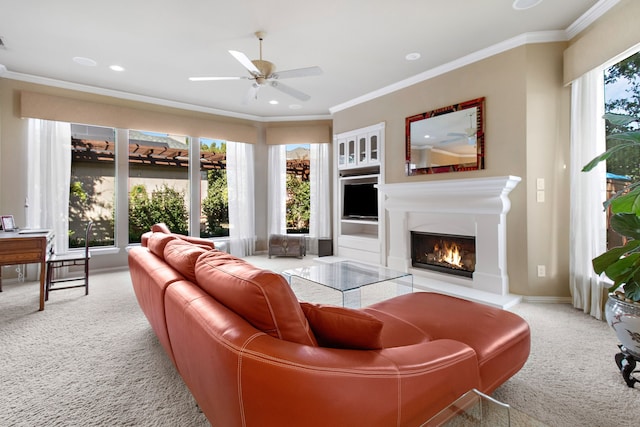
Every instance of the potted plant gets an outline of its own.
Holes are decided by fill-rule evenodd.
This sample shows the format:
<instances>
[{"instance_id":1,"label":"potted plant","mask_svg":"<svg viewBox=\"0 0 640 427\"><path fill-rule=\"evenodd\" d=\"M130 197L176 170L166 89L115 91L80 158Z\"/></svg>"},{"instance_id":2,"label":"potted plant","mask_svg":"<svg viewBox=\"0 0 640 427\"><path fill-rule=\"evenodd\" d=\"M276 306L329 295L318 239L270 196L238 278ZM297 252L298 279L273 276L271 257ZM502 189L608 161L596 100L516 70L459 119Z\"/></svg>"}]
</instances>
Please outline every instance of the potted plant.
<instances>
[{"instance_id":1,"label":"potted plant","mask_svg":"<svg viewBox=\"0 0 640 427\"><path fill-rule=\"evenodd\" d=\"M632 387L637 380L631 377L636 361L640 361L640 181L632 181L626 188L604 202L604 207L611 209L610 225L613 230L626 238L626 244L608 250L592 260L594 269L597 274L604 274L614 283L608 288L609 296L605 309L606 320L615 331L620 343L621 353L616 355L616 361L628 386ZM618 114L608 113L603 117L612 125L631 130L610 134L607 139L619 142L595 158L584 167L582 171L590 171L599 163L608 159L626 148L640 149L640 130L634 123L640 124L640 118Z\"/></svg>"}]
</instances>

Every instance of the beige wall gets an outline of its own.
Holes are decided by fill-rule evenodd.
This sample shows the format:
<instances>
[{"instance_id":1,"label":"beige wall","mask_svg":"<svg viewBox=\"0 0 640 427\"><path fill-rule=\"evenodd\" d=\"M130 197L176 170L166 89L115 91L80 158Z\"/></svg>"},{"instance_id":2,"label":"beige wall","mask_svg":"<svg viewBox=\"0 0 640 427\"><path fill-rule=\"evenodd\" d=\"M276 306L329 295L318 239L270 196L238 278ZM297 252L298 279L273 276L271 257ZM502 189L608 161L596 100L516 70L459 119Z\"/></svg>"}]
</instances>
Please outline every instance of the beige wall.
<instances>
[{"instance_id":1,"label":"beige wall","mask_svg":"<svg viewBox=\"0 0 640 427\"><path fill-rule=\"evenodd\" d=\"M539 295L538 290L552 296L568 296L566 275L546 278L547 285L541 286L537 277L532 281L537 263L551 264L551 253L563 258L562 264L566 264L566 231L545 244L541 251L529 245L530 223L545 228L547 221L539 219L551 210L547 205L534 211L530 204L535 203L535 193L529 194L529 167L538 175L546 176L546 166L536 164L530 165L527 158L529 143L535 144L535 150L552 151L555 145L568 145L568 135L556 133L558 118L552 117L553 126L540 126L529 118L536 103L531 100L530 90L534 90L540 104L552 103L551 111L568 110L568 98L561 95L568 90L562 87L562 54L566 43L545 44L522 46L352 108L334 114L334 132L342 132L382 121L386 122L385 170L387 183L512 175L521 177L522 181L511 194L512 207L508 217L508 268L511 292L526 295ZM485 170L407 177L405 173L405 117L480 97L485 97ZM541 155L533 163L546 162L546 157ZM550 236L543 229L533 234ZM530 121L537 129L530 129ZM536 135L531 142L528 135Z\"/></svg>"}]
</instances>

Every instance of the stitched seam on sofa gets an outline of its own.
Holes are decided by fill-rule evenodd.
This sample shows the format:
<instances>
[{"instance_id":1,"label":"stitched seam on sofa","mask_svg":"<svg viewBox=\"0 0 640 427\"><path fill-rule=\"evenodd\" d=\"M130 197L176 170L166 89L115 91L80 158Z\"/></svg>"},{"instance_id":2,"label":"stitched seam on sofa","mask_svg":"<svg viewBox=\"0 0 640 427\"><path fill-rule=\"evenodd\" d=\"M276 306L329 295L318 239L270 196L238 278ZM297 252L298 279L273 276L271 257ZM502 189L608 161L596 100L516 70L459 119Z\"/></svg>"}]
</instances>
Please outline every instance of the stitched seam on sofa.
<instances>
[{"instance_id":1,"label":"stitched seam on sofa","mask_svg":"<svg viewBox=\"0 0 640 427\"><path fill-rule=\"evenodd\" d=\"M278 366L287 366L293 369L304 371L320 372L324 374L328 373L337 376L353 376L377 378L387 378L391 377L398 378L406 378L418 376L452 366L456 365L460 362L460 358L454 358L447 362L442 362L430 367L400 370L396 363L385 355L381 355L379 350L364 350L364 351L377 353L392 364L384 367L389 369L389 372L381 372L379 366L369 370L348 368L326 367L308 364L297 363L287 359L271 356L261 352L245 349L243 357L262 361L271 365ZM337 350L340 351L362 351L360 350Z\"/></svg>"},{"instance_id":2,"label":"stitched seam on sofa","mask_svg":"<svg viewBox=\"0 0 640 427\"><path fill-rule=\"evenodd\" d=\"M238 394L239 392L238 398L240 403L241 417L243 426L246 426L246 420L244 408L243 394L242 371L242 364L244 355L246 350L246 346L259 336L264 335L261 333L256 333L247 339L241 348L238 354L238 365L237 372Z\"/></svg>"}]
</instances>

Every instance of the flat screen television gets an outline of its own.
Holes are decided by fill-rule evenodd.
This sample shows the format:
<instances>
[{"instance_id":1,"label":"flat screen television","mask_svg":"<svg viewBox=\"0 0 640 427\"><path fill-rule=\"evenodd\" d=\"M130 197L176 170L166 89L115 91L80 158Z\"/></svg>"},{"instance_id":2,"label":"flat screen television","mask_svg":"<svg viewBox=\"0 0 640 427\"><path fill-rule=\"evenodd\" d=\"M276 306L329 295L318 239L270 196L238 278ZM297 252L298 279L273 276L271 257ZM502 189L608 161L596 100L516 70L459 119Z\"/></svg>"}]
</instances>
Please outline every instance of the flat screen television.
<instances>
[{"instance_id":1,"label":"flat screen television","mask_svg":"<svg viewBox=\"0 0 640 427\"><path fill-rule=\"evenodd\" d=\"M357 219L378 220L378 192L373 183L345 183L343 189L343 218Z\"/></svg>"}]
</instances>

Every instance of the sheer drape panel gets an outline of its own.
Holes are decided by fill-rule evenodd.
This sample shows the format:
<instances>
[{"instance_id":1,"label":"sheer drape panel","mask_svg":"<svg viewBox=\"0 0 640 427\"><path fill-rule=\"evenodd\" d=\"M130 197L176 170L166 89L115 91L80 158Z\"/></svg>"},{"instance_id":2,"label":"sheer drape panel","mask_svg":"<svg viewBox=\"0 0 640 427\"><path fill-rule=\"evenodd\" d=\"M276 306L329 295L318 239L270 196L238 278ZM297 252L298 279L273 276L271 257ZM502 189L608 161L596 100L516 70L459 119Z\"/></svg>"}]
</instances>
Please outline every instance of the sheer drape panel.
<instances>
[{"instance_id":1,"label":"sheer drape panel","mask_svg":"<svg viewBox=\"0 0 640 427\"><path fill-rule=\"evenodd\" d=\"M311 144L310 149L310 239L312 239L312 246L317 248L317 238L326 238L331 236L331 203L330 190L331 186L330 171L330 144L324 143L320 144Z\"/></svg>"},{"instance_id":2,"label":"sheer drape panel","mask_svg":"<svg viewBox=\"0 0 640 427\"><path fill-rule=\"evenodd\" d=\"M268 151L268 234L286 234L286 174L287 170L286 163L286 145L270 145Z\"/></svg>"},{"instance_id":3,"label":"sheer drape panel","mask_svg":"<svg viewBox=\"0 0 640 427\"><path fill-rule=\"evenodd\" d=\"M26 227L31 228L45 228L53 230L55 237L54 243L57 252L64 252L68 250L68 231L69 197L71 166L71 131L69 123L58 122L36 119L29 119L28 130L28 179L26 204Z\"/></svg>"},{"instance_id":4,"label":"sheer drape panel","mask_svg":"<svg viewBox=\"0 0 640 427\"><path fill-rule=\"evenodd\" d=\"M583 166L606 149L605 139L604 110L604 86L602 70L592 70L572 83L571 138L571 164L570 243L570 289L574 306L597 318L602 320L603 288L607 286L603 278L594 273L591 260L606 250L606 215L601 204L606 198L606 167L603 162L590 172L581 172Z\"/></svg>"},{"instance_id":5,"label":"sheer drape panel","mask_svg":"<svg viewBox=\"0 0 640 427\"><path fill-rule=\"evenodd\" d=\"M226 151L226 169L227 173L229 212L230 253L239 257L253 255L255 248L255 220L254 161L254 149L252 144L234 142L228 141Z\"/></svg>"}]
</instances>

